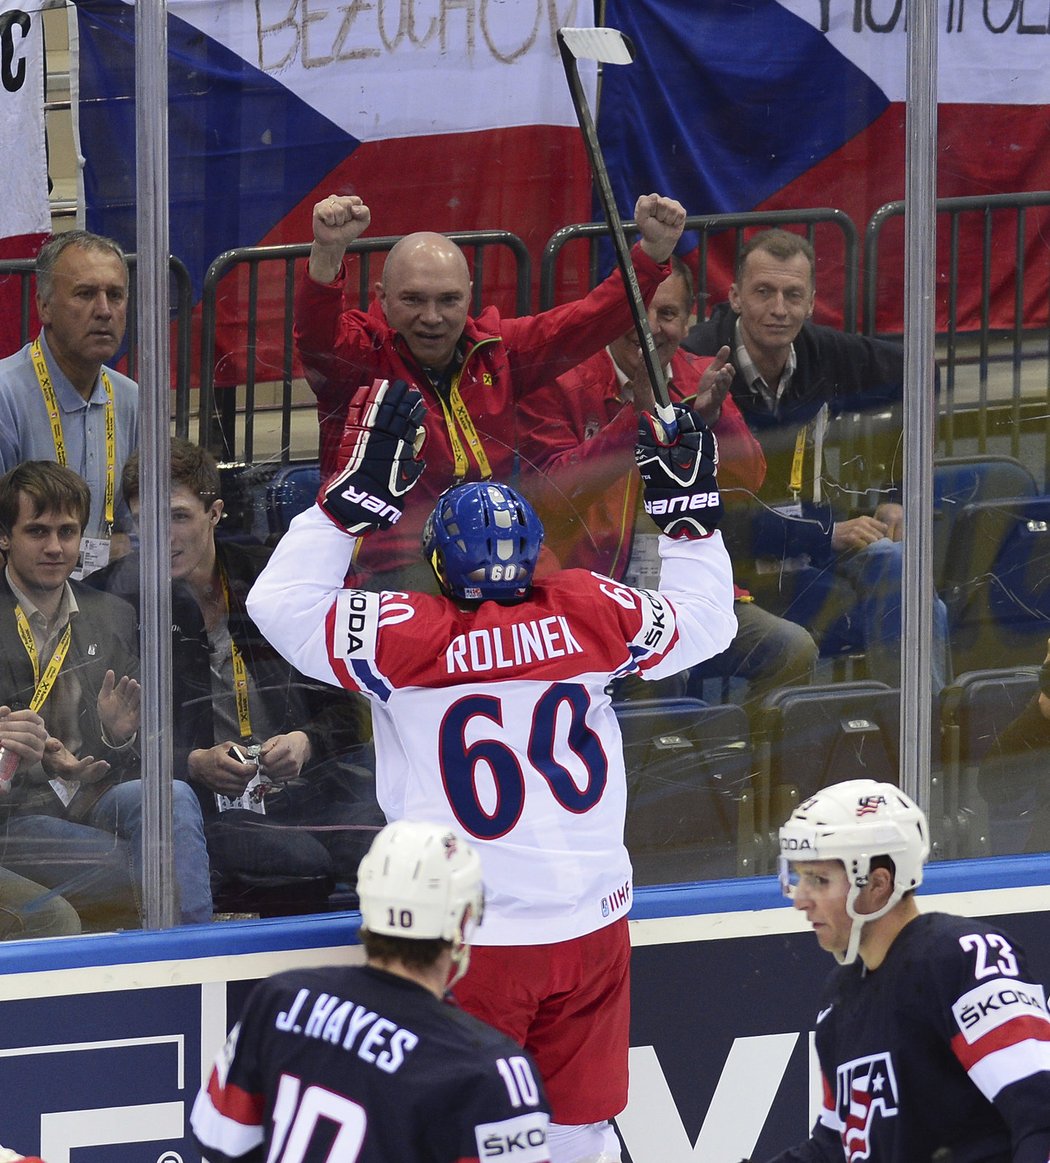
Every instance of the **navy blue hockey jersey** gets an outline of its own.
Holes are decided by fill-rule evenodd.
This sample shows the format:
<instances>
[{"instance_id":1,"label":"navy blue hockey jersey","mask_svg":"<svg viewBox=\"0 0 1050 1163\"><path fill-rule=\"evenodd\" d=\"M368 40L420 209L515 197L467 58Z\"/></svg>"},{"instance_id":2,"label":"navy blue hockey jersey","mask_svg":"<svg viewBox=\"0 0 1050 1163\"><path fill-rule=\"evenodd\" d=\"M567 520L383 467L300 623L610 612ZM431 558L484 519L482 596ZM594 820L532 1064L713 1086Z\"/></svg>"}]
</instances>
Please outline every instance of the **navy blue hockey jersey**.
<instances>
[{"instance_id":1,"label":"navy blue hockey jersey","mask_svg":"<svg viewBox=\"0 0 1050 1163\"><path fill-rule=\"evenodd\" d=\"M335 967L282 972L255 987L190 1115L193 1134L205 1158L213 1163L464 1163L488 1159L511 1159L516 1163L547 1163L548 1106L530 1058L516 1043L417 984L370 967Z\"/></svg>"},{"instance_id":2,"label":"navy blue hockey jersey","mask_svg":"<svg viewBox=\"0 0 1050 1163\"><path fill-rule=\"evenodd\" d=\"M1050 1024L1043 985L1033 981L1023 954L1006 936L983 922L934 912L916 917L898 934L881 966L869 973L860 960L836 970L827 983L817 1016L816 1041L825 1098L812 1138L805 1145L778 1156L774 1163L860 1163L924 1163L941 1158L956 1163L1046 1163L1050 1154Z\"/></svg>"}]
</instances>

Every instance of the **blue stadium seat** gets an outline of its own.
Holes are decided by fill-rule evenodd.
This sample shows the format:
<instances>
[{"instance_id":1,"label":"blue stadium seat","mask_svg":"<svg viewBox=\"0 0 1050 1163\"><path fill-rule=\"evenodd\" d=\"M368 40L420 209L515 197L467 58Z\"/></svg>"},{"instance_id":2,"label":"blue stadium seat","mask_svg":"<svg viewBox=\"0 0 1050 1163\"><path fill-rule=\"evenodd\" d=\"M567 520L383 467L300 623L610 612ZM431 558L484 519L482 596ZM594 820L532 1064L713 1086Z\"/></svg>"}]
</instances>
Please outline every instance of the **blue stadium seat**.
<instances>
[{"instance_id":1,"label":"blue stadium seat","mask_svg":"<svg viewBox=\"0 0 1050 1163\"><path fill-rule=\"evenodd\" d=\"M293 517L307 509L315 501L320 485L320 468L318 462L306 462L283 466L268 483L266 493L266 507L271 537L278 537L286 532Z\"/></svg>"},{"instance_id":2,"label":"blue stadium seat","mask_svg":"<svg viewBox=\"0 0 1050 1163\"><path fill-rule=\"evenodd\" d=\"M1025 820L1015 804L1005 805L984 802L978 790L978 775L981 763L1005 728L1019 715L1038 688L1037 668L977 669L961 673L943 693L941 705L941 727L946 789L946 807L958 821L960 842L955 856L993 855L1022 851L1030 821ZM1033 767L1032 778L1042 780L1042 774Z\"/></svg>"},{"instance_id":3,"label":"blue stadium seat","mask_svg":"<svg viewBox=\"0 0 1050 1163\"><path fill-rule=\"evenodd\" d=\"M613 704L622 731L628 783L628 809L625 837L638 885L691 882L753 874L754 870L754 829L751 792L751 746L747 717L738 705L711 706L692 698L667 698Z\"/></svg>"},{"instance_id":4,"label":"blue stadium seat","mask_svg":"<svg viewBox=\"0 0 1050 1163\"><path fill-rule=\"evenodd\" d=\"M945 563L944 596L948 608L953 660L956 672L985 668L1004 668L1020 666L1042 656L1050 629L1050 495L1019 499L983 501L964 507L956 518Z\"/></svg>"},{"instance_id":5,"label":"blue stadium seat","mask_svg":"<svg viewBox=\"0 0 1050 1163\"><path fill-rule=\"evenodd\" d=\"M1037 496L1039 490L1035 477L1026 465L1015 457L988 454L942 458L935 460L933 474L933 563L935 587L939 590L943 587L946 561L955 521L966 505L984 501Z\"/></svg>"}]
</instances>

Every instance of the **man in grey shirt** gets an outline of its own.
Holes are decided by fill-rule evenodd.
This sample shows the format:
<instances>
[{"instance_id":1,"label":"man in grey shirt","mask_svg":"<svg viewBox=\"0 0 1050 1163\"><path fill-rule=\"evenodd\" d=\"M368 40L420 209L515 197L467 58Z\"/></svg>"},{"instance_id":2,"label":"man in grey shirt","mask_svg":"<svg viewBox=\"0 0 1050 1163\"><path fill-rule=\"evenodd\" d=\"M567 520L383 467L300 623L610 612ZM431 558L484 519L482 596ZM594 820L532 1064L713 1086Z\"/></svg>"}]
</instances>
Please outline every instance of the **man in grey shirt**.
<instances>
[{"instance_id":1,"label":"man in grey shirt","mask_svg":"<svg viewBox=\"0 0 1050 1163\"><path fill-rule=\"evenodd\" d=\"M134 381L105 365L116 355L125 334L128 296L128 270L125 255L117 242L85 231L71 231L52 237L41 249L36 261L36 303L42 326L40 336L0 363L0 474L27 460L53 460L86 479L91 493L91 513L82 538L80 560L73 577L81 577L103 565L122 548L112 542L127 526L127 509L118 489L122 467L137 445L138 387Z\"/></svg>"}]
</instances>

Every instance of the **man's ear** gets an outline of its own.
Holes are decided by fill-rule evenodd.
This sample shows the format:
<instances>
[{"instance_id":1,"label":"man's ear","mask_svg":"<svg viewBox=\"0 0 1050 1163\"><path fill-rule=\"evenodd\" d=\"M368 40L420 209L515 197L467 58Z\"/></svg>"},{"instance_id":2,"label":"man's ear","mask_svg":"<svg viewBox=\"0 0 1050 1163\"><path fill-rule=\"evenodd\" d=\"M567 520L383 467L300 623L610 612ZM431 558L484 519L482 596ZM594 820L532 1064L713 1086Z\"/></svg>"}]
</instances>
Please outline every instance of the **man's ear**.
<instances>
[{"instance_id":1,"label":"man's ear","mask_svg":"<svg viewBox=\"0 0 1050 1163\"><path fill-rule=\"evenodd\" d=\"M814 291L812 295L808 311L806 317L809 318L813 317L816 296Z\"/></svg>"},{"instance_id":2,"label":"man's ear","mask_svg":"<svg viewBox=\"0 0 1050 1163\"><path fill-rule=\"evenodd\" d=\"M738 286L735 281L729 286L728 299L731 307L735 312L740 313L740 295Z\"/></svg>"},{"instance_id":3,"label":"man's ear","mask_svg":"<svg viewBox=\"0 0 1050 1163\"><path fill-rule=\"evenodd\" d=\"M373 285L373 289L376 297L380 304L385 306L385 301L386 297L384 285L381 280L377 280Z\"/></svg>"},{"instance_id":4,"label":"man's ear","mask_svg":"<svg viewBox=\"0 0 1050 1163\"><path fill-rule=\"evenodd\" d=\"M224 508L224 502L221 498L217 498L210 507L209 512L209 519L212 526L217 525L222 516Z\"/></svg>"},{"instance_id":5,"label":"man's ear","mask_svg":"<svg viewBox=\"0 0 1050 1163\"><path fill-rule=\"evenodd\" d=\"M869 890L877 907L881 907L893 892L894 884L894 878L890 870L884 867L877 867L869 872Z\"/></svg>"}]
</instances>

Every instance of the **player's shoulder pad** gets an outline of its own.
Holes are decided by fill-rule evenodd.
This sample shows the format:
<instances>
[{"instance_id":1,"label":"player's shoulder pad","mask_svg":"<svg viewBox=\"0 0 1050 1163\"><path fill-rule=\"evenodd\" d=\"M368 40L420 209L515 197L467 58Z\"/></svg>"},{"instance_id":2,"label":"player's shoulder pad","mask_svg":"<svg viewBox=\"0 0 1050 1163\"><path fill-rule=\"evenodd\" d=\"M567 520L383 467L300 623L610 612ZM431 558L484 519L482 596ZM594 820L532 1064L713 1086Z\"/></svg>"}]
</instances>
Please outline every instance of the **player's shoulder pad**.
<instances>
[{"instance_id":1,"label":"player's shoulder pad","mask_svg":"<svg viewBox=\"0 0 1050 1163\"><path fill-rule=\"evenodd\" d=\"M668 599L657 590L639 589L592 572L591 577L596 585L597 593L615 604L621 611L640 614L642 625L631 634L630 641L653 652L659 653L668 648L673 640L676 628L674 608Z\"/></svg>"}]
</instances>

